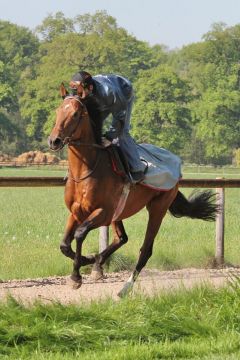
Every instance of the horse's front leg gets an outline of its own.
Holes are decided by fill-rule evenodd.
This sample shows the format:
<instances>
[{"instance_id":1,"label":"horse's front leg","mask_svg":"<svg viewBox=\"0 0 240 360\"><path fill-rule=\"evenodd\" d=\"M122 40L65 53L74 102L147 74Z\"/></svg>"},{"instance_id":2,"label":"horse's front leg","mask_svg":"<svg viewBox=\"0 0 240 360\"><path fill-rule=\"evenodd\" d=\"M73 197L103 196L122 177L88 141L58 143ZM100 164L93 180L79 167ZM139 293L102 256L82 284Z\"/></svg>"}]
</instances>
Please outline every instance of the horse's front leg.
<instances>
[{"instance_id":1,"label":"horse's front leg","mask_svg":"<svg viewBox=\"0 0 240 360\"><path fill-rule=\"evenodd\" d=\"M122 221L114 221L116 222L112 222L113 238L113 240L111 244L104 250L98 255L96 256L96 260L93 267L91 276L96 280L97 280L103 277L103 271L102 267L103 265L109 257L111 255L118 249L128 241L128 237L125 231Z\"/></svg>"},{"instance_id":2,"label":"horse's front leg","mask_svg":"<svg viewBox=\"0 0 240 360\"><path fill-rule=\"evenodd\" d=\"M87 235L90 230L97 228L103 224L105 220L105 211L102 209L97 209L91 213L88 217L82 224L78 225L75 231L74 236L76 240L76 252L74 258L73 267L73 271L71 277L74 283L74 288L78 288L81 286L82 282L82 277L80 274L80 267L84 265L86 265L85 260L83 260L87 258L82 256L82 246L83 242ZM95 258L93 256L91 264L95 262Z\"/></svg>"},{"instance_id":3,"label":"horse's front leg","mask_svg":"<svg viewBox=\"0 0 240 360\"><path fill-rule=\"evenodd\" d=\"M65 230L64 236L60 245L60 249L63 254L67 257L71 258L73 261L75 258L75 253L72 249L71 244L74 238L74 236L78 223L75 219L71 213L68 218ZM81 266L89 265L90 264L94 264L95 260L95 256L91 255L87 256L82 256L81 261Z\"/></svg>"},{"instance_id":4,"label":"horse's front leg","mask_svg":"<svg viewBox=\"0 0 240 360\"><path fill-rule=\"evenodd\" d=\"M75 252L72 250L71 243L74 238L74 234L77 226L78 225L76 220L75 219L71 213L68 218L67 223L65 229L64 235L60 245L60 249L61 251L65 256L70 258L74 260L75 256Z\"/></svg>"}]
</instances>

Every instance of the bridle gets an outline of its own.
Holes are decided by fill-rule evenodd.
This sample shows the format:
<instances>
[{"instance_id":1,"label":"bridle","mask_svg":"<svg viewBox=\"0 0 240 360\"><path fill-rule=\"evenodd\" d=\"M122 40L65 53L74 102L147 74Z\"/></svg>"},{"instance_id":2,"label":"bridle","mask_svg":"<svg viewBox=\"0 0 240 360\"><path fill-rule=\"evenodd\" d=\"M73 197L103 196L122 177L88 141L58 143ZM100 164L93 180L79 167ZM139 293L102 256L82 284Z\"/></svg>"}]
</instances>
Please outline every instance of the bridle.
<instances>
[{"instance_id":1,"label":"bridle","mask_svg":"<svg viewBox=\"0 0 240 360\"><path fill-rule=\"evenodd\" d=\"M71 136L65 137L62 141L63 145L61 149L66 145L71 146L76 146L80 147L84 146L93 147L103 150L107 149L102 145L101 145L94 143L84 143L79 139L72 139L79 125L81 118L80 118L79 122L78 122L76 127L72 133ZM98 152L96 161L92 169L89 170L86 174L81 177L77 178L70 176L70 172L68 168L68 172L67 177L77 183L87 178L93 174L97 167L100 161L100 153ZM63 101L67 100L68 99L74 99L80 103L83 108L87 108L85 106L77 95L70 95L65 97Z\"/></svg>"},{"instance_id":2,"label":"bridle","mask_svg":"<svg viewBox=\"0 0 240 360\"><path fill-rule=\"evenodd\" d=\"M101 145L94 143L84 143L79 139L75 139L73 140L72 138L74 135L78 127L80 120L79 121L76 127L72 133L71 136L65 137L62 141L63 145L61 149L66 145L71 146L71 145L76 146L86 146L93 147L101 149L105 149L106 148L102 145ZM67 100L68 99L74 99L79 102L82 106L82 107L86 109L86 107L82 101L81 101L79 96L77 95L69 95L65 97L63 101ZM92 125L93 125L91 121L91 118L90 121Z\"/></svg>"}]
</instances>

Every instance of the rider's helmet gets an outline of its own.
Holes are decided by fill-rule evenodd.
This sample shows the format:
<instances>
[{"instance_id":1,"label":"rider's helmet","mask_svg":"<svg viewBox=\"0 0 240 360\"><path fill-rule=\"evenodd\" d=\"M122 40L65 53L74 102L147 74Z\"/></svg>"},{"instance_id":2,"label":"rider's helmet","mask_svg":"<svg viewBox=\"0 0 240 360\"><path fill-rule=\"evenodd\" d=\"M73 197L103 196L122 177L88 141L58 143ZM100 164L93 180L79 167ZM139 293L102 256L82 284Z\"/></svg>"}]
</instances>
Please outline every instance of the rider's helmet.
<instances>
[{"instance_id":1,"label":"rider's helmet","mask_svg":"<svg viewBox=\"0 0 240 360\"><path fill-rule=\"evenodd\" d=\"M80 71L75 74L74 74L70 83L70 87L75 88L79 86L80 85L82 85L84 88L87 87L93 83L93 80L91 74L85 71Z\"/></svg>"}]
</instances>

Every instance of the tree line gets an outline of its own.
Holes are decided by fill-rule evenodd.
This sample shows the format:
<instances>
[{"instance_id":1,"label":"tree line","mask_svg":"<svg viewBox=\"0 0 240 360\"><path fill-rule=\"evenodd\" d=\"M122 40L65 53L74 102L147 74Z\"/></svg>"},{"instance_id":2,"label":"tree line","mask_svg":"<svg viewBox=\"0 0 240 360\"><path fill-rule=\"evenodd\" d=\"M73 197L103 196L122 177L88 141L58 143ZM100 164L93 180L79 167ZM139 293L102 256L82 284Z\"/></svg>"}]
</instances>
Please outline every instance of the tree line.
<instances>
[{"instance_id":1,"label":"tree line","mask_svg":"<svg viewBox=\"0 0 240 360\"><path fill-rule=\"evenodd\" d=\"M152 143L170 150L181 156L184 161L199 164L213 164L217 165L228 164L239 158L240 139L239 135L240 125L240 24L230 27L222 23L215 23L201 41L172 51L163 45L151 46L147 43L139 40L117 24L117 20L103 11L98 11L94 14L79 15L72 19L67 17L61 12L47 16L34 31L5 21L0 22L0 152L15 155L30 149L47 150L47 138L54 121L56 108L61 102L58 89L61 82L68 83L72 75L81 68L93 74L106 73L115 73L123 75L132 81L135 91L135 101L132 117L132 134L136 141Z\"/></svg>"}]
</instances>

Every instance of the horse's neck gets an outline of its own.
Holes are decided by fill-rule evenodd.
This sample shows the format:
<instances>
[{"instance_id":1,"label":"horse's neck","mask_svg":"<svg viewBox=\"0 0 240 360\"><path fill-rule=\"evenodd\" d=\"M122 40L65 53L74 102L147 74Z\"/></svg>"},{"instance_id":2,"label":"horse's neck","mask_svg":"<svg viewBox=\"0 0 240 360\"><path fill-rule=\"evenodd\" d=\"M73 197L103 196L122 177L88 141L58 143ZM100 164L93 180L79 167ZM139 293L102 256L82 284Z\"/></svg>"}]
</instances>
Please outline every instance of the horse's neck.
<instances>
[{"instance_id":1,"label":"horse's neck","mask_svg":"<svg viewBox=\"0 0 240 360\"><path fill-rule=\"evenodd\" d=\"M82 173L87 171L93 167L96 161L97 155L97 151L91 144L95 144L95 138L89 118L84 118L83 122L79 128L76 132L73 140L79 141L79 145L73 146L75 145L70 145L68 149L68 153L69 169L73 176L77 178L80 177Z\"/></svg>"},{"instance_id":2,"label":"horse's neck","mask_svg":"<svg viewBox=\"0 0 240 360\"><path fill-rule=\"evenodd\" d=\"M69 168L71 173L74 178L79 178L81 177L83 173L87 172L94 167L94 165L97 160L97 151L94 147L81 145L82 146L69 146L68 151L68 156Z\"/></svg>"},{"instance_id":3,"label":"horse's neck","mask_svg":"<svg viewBox=\"0 0 240 360\"><path fill-rule=\"evenodd\" d=\"M78 128L74 135L75 140L83 145L71 146L69 148L68 155L69 165L76 165L76 170L78 168L80 172L86 168L91 167L96 158L96 150L92 147L87 145L96 143L95 138L90 121L88 115L81 120L82 124Z\"/></svg>"}]
</instances>

